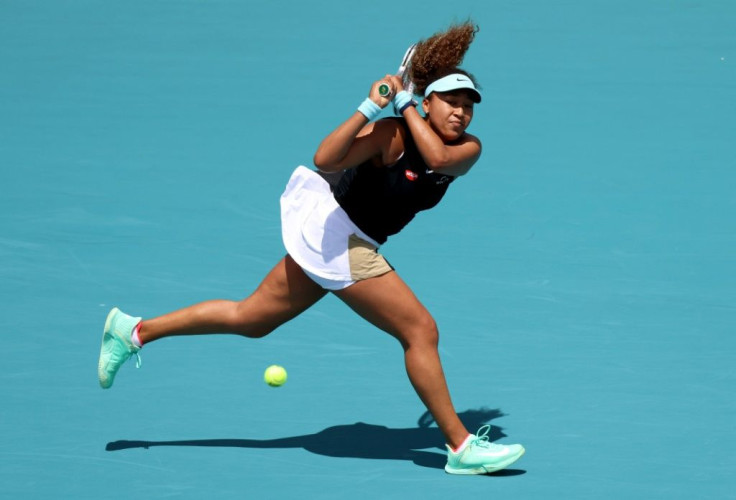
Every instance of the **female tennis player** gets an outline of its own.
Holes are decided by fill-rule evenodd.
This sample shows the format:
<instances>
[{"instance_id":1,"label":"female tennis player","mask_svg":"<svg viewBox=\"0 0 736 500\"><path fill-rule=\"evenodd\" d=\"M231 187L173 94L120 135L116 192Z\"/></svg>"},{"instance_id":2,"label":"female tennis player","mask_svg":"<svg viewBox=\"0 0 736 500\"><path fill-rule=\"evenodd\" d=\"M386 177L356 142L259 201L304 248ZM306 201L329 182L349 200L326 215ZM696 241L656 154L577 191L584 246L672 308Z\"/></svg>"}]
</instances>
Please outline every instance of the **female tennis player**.
<instances>
[{"instance_id":1,"label":"female tennis player","mask_svg":"<svg viewBox=\"0 0 736 500\"><path fill-rule=\"evenodd\" d=\"M322 141L313 157L316 170L298 166L291 177L281 198L282 234L287 253L250 296L241 301L211 300L146 321L123 313L116 308L111 311L105 324L98 370L101 387L110 388L119 367L144 346L164 337L196 334L233 333L252 338L261 338L316 303L330 291L366 320L395 337L404 349L406 370L412 385L445 436L448 453L446 472L456 474L485 474L506 468L524 454L523 446L489 443L487 425L474 434L468 433L453 407L438 353L438 328L432 316L378 250L388 237L399 232L418 212L434 207L457 178L467 173L480 157L481 144L478 138L466 132L481 97L473 76L458 67L478 28L469 21L419 42L411 62L410 73L416 95L423 95L421 115L411 94L404 89L401 77L389 75L373 83L366 101ZM372 121L391 101L402 116Z\"/></svg>"}]
</instances>

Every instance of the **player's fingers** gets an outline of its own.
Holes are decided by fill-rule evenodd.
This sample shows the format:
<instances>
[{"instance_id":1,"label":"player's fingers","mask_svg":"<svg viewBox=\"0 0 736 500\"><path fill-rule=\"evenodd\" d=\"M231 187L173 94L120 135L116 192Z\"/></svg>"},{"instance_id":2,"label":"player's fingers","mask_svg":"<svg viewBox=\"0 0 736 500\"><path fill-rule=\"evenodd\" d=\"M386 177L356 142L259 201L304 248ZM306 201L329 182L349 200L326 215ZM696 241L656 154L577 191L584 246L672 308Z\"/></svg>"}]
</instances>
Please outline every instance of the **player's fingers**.
<instances>
[{"instance_id":1,"label":"player's fingers","mask_svg":"<svg viewBox=\"0 0 736 500\"><path fill-rule=\"evenodd\" d=\"M391 82L391 84L395 94L403 90L404 90L402 78L397 75L389 75Z\"/></svg>"}]
</instances>

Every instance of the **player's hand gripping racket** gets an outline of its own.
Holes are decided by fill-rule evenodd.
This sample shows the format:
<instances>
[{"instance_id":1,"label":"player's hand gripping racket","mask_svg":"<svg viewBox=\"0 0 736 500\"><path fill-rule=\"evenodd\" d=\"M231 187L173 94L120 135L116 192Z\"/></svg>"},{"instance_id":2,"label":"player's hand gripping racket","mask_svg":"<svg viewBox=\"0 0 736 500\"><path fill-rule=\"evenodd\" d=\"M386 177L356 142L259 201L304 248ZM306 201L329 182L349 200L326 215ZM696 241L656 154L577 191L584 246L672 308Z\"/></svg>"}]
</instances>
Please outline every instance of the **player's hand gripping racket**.
<instances>
[{"instance_id":1,"label":"player's hand gripping racket","mask_svg":"<svg viewBox=\"0 0 736 500\"><path fill-rule=\"evenodd\" d=\"M411 94L413 94L414 85L410 78L410 73L409 69L411 65L411 61L416 49L416 44L412 44L406 51L396 74L402 79L404 89ZM384 97L388 97L392 93L390 86L386 83L382 83L379 87L379 94ZM394 104L394 113L398 115L400 114Z\"/></svg>"}]
</instances>

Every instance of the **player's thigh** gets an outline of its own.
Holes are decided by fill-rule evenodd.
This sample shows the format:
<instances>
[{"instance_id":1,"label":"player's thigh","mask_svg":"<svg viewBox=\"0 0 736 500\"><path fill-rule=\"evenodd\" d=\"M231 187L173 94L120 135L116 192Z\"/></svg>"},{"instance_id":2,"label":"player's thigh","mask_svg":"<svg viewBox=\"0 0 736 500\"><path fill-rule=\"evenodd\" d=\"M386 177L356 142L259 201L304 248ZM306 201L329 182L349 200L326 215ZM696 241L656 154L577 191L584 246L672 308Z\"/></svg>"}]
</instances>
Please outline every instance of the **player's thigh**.
<instances>
[{"instance_id":1,"label":"player's thigh","mask_svg":"<svg viewBox=\"0 0 736 500\"><path fill-rule=\"evenodd\" d=\"M290 256L286 255L264 278L252 295L242 301L239 306L243 315L262 322L271 323L275 325L285 322L301 313L325 296L326 291L307 276L300 267Z\"/></svg>"},{"instance_id":2,"label":"player's thigh","mask_svg":"<svg viewBox=\"0 0 736 500\"><path fill-rule=\"evenodd\" d=\"M435 322L428 310L419 300L410 288L394 270L380 276L360 281L342 290L333 293L361 316L379 328L391 334L404 344L410 344L417 341L437 343L437 330Z\"/></svg>"}]
</instances>

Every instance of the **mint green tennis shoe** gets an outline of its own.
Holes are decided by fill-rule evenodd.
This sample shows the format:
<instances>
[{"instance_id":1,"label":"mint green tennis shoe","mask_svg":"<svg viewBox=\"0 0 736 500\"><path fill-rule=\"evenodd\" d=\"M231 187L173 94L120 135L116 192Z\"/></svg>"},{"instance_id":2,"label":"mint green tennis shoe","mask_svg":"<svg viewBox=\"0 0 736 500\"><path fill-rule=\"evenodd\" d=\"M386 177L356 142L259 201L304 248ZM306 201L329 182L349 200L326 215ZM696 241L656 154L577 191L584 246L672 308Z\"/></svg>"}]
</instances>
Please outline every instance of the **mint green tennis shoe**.
<instances>
[{"instance_id":1,"label":"mint green tennis shoe","mask_svg":"<svg viewBox=\"0 0 736 500\"><path fill-rule=\"evenodd\" d=\"M518 444L502 445L490 442L488 436L490 425L484 425L478 431L477 435L471 435L468 444L456 454L448 445L448 458L445 472L452 474L486 474L502 470L517 461L525 452L524 447Z\"/></svg>"},{"instance_id":2,"label":"mint green tennis shoe","mask_svg":"<svg viewBox=\"0 0 736 500\"><path fill-rule=\"evenodd\" d=\"M142 318L132 317L123 313L117 308L113 308L108 315L104 328L98 366L98 376L100 385L104 389L110 388L119 369L131 356L136 355L137 359L136 367L140 367L141 359L138 353L140 349L132 343L131 336L132 331Z\"/></svg>"}]
</instances>

